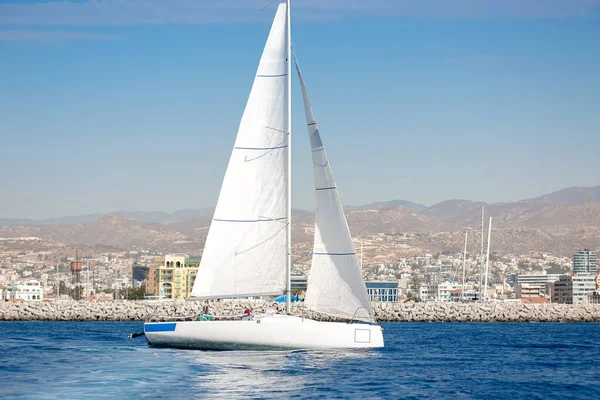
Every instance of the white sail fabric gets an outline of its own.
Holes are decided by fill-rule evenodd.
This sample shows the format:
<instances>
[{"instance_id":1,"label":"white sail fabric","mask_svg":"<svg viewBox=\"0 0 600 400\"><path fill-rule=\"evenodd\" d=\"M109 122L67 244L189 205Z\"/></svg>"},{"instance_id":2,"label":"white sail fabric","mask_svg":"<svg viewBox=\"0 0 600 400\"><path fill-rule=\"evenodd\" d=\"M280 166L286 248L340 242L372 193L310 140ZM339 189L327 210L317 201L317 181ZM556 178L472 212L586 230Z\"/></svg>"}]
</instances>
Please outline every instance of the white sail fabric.
<instances>
[{"instance_id":1,"label":"white sail fabric","mask_svg":"<svg viewBox=\"0 0 600 400\"><path fill-rule=\"evenodd\" d=\"M302 91L312 154L316 199L316 216L314 245L312 262L305 302L306 306L316 311L338 317L374 322L374 315L352 242L349 230L333 175L330 167L299 67L296 63Z\"/></svg>"},{"instance_id":2,"label":"white sail fabric","mask_svg":"<svg viewBox=\"0 0 600 400\"><path fill-rule=\"evenodd\" d=\"M224 179L212 223L208 234L197 277L192 290L192 296L198 298L226 298L281 294L285 291L286 258L286 234L287 214L286 210L287 166L287 93L285 81L288 73L286 63L286 5L280 3L262 55L254 82L239 128L235 144Z\"/></svg>"}]
</instances>

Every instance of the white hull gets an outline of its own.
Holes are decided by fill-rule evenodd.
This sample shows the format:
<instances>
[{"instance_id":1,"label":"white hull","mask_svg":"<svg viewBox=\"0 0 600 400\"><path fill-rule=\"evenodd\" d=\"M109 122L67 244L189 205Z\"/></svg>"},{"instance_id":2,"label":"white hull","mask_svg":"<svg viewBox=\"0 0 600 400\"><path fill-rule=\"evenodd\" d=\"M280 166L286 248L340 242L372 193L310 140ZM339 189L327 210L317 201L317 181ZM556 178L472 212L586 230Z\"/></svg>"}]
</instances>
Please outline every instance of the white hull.
<instances>
[{"instance_id":1,"label":"white hull","mask_svg":"<svg viewBox=\"0 0 600 400\"><path fill-rule=\"evenodd\" d=\"M294 316L280 315L269 315L249 321L194 321L151 323L145 323L144 328L146 337L150 345L161 347L173 347L212 350L284 349L307 349L356 348L373 348L384 347L383 330L380 326L360 323L321 322Z\"/></svg>"}]
</instances>

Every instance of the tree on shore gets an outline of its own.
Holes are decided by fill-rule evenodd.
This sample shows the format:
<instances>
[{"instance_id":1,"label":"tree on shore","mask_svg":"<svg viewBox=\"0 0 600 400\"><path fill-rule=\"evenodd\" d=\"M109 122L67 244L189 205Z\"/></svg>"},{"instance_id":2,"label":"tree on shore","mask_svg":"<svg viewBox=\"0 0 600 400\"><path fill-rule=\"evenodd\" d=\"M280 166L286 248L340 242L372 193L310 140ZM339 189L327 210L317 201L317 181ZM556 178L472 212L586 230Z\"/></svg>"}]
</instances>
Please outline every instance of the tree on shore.
<instances>
[{"instance_id":1,"label":"tree on shore","mask_svg":"<svg viewBox=\"0 0 600 400\"><path fill-rule=\"evenodd\" d=\"M140 300L144 299L146 292L144 286L139 286L141 287L130 287L122 289L119 292L119 298L129 300Z\"/></svg>"},{"instance_id":2,"label":"tree on shore","mask_svg":"<svg viewBox=\"0 0 600 400\"><path fill-rule=\"evenodd\" d=\"M409 287L410 289L408 293L407 292L407 297L410 299L417 301L419 300L419 290L421 285L420 280L419 280L417 275L413 275L411 279Z\"/></svg>"}]
</instances>

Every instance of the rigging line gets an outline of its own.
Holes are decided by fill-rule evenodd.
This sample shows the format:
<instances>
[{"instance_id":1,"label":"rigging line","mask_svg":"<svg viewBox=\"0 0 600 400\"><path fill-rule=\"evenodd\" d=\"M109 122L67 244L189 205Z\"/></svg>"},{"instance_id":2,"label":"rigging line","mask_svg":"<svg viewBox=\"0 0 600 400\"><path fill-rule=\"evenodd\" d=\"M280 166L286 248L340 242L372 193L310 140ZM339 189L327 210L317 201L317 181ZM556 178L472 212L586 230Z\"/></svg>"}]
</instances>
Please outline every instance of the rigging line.
<instances>
[{"instance_id":1,"label":"rigging line","mask_svg":"<svg viewBox=\"0 0 600 400\"><path fill-rule=\"evenodd\" d=\"M259 218L264 218L264 220L269 221L275 221L277 222L282 221L287 219L287 217L277 218L271 218L259 215Z\"/></svg>"},{"instance_id":2,"label":"rigging line","mask_svg":"<svg viewBox=\"0 0 600 400\"><path fill-rule=\"evenodd\" d=\"M314 164L320 167L327 167L328 165L328 161L326 161L326 163L322 165L314 161L313 160L313 164Z\"/></svg>"},{"instance_id":3,"label":"rigging line","mask_svg":"<svg viewBox=\"0 0 600 400\"><path fill-rule=\"evenodd\" d=\"M270 0L265 0L262 7L260 9L261 12L266 10L272 3L272 1Z\"/></svg>"},{"instance_id":4,"label":"rigging line","mask_svg":"<svg viewBox=\"0 0 600 400\"><path fill-rule=\"evenodd\" d=\"M263 241L245 250L238 252L236 250L235 254L236 256L252 250L257 247L260 246L273 238L287 227L287 224L285 224L282 228L275 232L274 234Z\"/></svg>"},{"instance_id":5,"label":"rigging line","mask_svg":"<svg viewBox=\"0 0 600 400\"><path fill-rule=\"evenodd\" d=\"M287 133L286 131L271 127L265 125L265 128L279 132L287 135L288 131ZM283 141L282 143L284 143Z\"/></svg>"},{"instance_id":6,"label":"rigging line","mask_svg":"<svg viewBox=\"0 0 600 400\"><path fill-rule=\"evenodd\" d=\"M252 158L248 158L248 157L246 154L244 161L245 162L251 162L259 159L267 155L274 150L270 150L259 156Z\"/></svg>"},{"instance_id":7,"label":"rigging line","mask_svg":"<svg viewBox=\"0 0 600 400\"><path fill-rule=\"evenodd\" d=\"M285 141L282 141L277 147L271 148L269 149L265 148L265 153L253 158L248 159L248 155L245 156L244 161L245 162L249 162L254 161L263 157L276 150L288 147L286 143L285 145ZM245 149L248 150L248 148Z\"/></svg>"},{"instance_id":8,"label":"rigging line","mask_svg":"<svg viewBox=\"0 0 600 400\"><path fill-rule=\"evenodd\" d=\"M237 146L233 148L235 149L248 150L271 150L276 149L283 148L287 147L287 145L283 139L282 141L276 144L275 146L271 147L263 147L261 148L257 147L253 147ZM273 128L265 127L269 129L275 129Z\"/></svg>"}]
</instances>

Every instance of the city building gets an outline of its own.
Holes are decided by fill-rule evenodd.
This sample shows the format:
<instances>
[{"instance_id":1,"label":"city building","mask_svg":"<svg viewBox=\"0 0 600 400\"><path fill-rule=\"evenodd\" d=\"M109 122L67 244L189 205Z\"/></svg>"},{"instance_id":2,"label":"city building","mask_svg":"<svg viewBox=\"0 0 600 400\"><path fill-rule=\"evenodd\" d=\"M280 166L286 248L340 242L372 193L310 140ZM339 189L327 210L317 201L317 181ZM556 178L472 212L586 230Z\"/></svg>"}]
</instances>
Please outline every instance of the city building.
<instances>
[{"instance_id":1,"label":"city building","mask_svg":"<svg viewBox=\"0 0 600 400\"><path fill-rule=\"evenodd\" d=\"M545 285L542 289L539 285L535 285L524 283L516 285L515 294L517 299L526 298L540 298L545 291Z\"/></svg>"},{"instance_id":2,"label":"city building","mask_svg":"<svg viewBox=\"0 0 600 400\"><path fill-rule=\"evenodd\" d=\"M596 289L596 283L595 276L591 275L562 275L559 280L551 284L550 293L551 303L578 304L586 304L589 300L588 296L594 293Z\"/></svg>"},{"instance_id":3,"label":"city building","mask_svg":"<svg viewBox=\"0 0 600 400\"><path fill-rule=\"evenodd\" d=\"M35 301L43 301L43 290L41 286L39 281L33 280L24 282L16 283L8 283L4 289L4 298L8 300Z\"/></svg>"},{"instance_id":4,"label":"city building","mask_svg":"<svg viewBox=\"0 0 600 400\"><path fill-rule=\"evenodd\" d=\"M591 274L596 275L597 271L597 253L588 249L584 249L573 256L573 274Z\"/></svg>"},{"instance_id":5,"label":"city building","mask_svg":"<svg viewBox=\"0 0 600 400\"><path fill-rule=\"evenodd\" d=\"M365 282L368 294L371 301L382 302L387 302L398 303L398 281L368 281Z\"/></svg>"},{"instance_id":6,"label":"city building","mask_svg":"<svg viewBox=\"0 0 600 400\"><path fill-rule=\"evenodd\" d=\"M600 304L600 291L596 291L591 294L588 294L587 299L587 303L590 304Z\"/></svg>"},{"instance_id":7,"label":"city building","mask_svg":"<svg viewBox=\"0 0 600 400\"><path fill-rule=\"evenodd\" d=\"M134 264L132 268L132 273L133 281L137 281L140 282L145 280L149 269L149 267L141 265L135 264Z\"/></svg>"},{"instance_id":8,"label":"city building","mask_svg":"<svg viewBox=\"0 0 600 400\"><path fill-rule=\"evenodd\" d=\"M155 257L153 266L148 269L146 281L146 294L150 296L159 296L165 299L178 300L183 300L190 296L200 263L200 259L189 259L184 255L178 254L168 255Z\"/></svg>"},{"instance_id":9,"label":"city building","mask_svg":"<svg viewBox=\"0 0 600 400\"><path fill-rule=\"evenodd\" d=\"M450 291L450 301L457 302L471 302L479 300L479 294L476 290L472 289L465 289L463 294L463 290L461 286L461 288L454 290Z\"/></svg>"},{"instance_id":10,"label":"city building","mask_svg":"<svg viewBox=\"0 0 600 400\"><path fill-rule=\"evenodd\" d=\"M452 301L452 292L462 288L462 284L454 282L441 282L443 283L429 284L424 284L419 287L418 296L419 300L424 301ZM470 290L474 287L470 284L465 285L465 290Z\"/></svg>"},{"instance_id":11,"label":"city building","mask_svg":"<svg viewBox=\"0 0 600 400\"><path fill-rule=\"evenodd\" d=\"M302 275L292 275L291 278L291 291L298 290L306 292L307 288L308 281L306 276Z\"/></svg>"},{"instance_id":12,"label":"city building","mask_svg":"<svg viewBox=\"0 0 600 400\"><path fill-rule=\"evenodd\" d=\"M462 285L454 282L446 282L438 284L438 301L451 301L452 297L451 293L456 290L462 288ZM472 287L468 284L465 288L468 289Z\"/></svg>"},{"instance_id":13,"label":"city building","mask_svg":"<svg viewBox=\"0 0 600 400\"><path fill-rule=\"evenodd\" d=\"M529 287L538 287L539 291L538 295L541 294L546 294L546 284L554 282L559 280L561 274L553 274L542 273L538 274L528 274L516 275L515 280L515 286L523 285L527 285Z\"/></svg>"},{"instance_id":14,"label":"city building","mask_svg":"<svg viewBox=\"0 0 600 400\"><path fill-rule=\"evenodd\" d=\"M593 293L596 289L596 283L595 276L576 275L572 277L573 287L572 295L573 297L573 304L583 304L587 303L588 299L588 295Z\"/></svg>"},{"instance_id":15,"label":"city building","mask_svg":"<svg viewBox=\"0 0 600 400\"><path fill-rule=\"evenodd\" d=\"M426 284L420 286L418 292L418 296L419 300L424 301L437 301L438 299L438 290L439 284Z\"/></svg>"}]
</instances>

